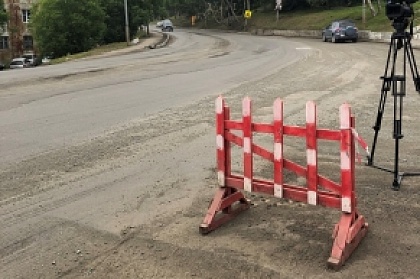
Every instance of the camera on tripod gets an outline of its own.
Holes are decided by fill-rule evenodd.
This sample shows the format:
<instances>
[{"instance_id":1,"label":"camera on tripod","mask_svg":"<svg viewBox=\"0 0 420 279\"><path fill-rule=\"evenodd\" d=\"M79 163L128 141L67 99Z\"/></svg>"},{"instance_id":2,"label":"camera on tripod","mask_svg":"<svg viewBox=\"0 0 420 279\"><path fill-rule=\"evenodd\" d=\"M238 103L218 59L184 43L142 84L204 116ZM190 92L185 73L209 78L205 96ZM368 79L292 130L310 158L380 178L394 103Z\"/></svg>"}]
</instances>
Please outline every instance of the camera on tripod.
<instances>
[{"instance_id":1,"label":"camera on tripod","mask_svg":"<svg viewBox=\"0 0 420 279\"><path fill-rule=\"evenodd\" d=\"M386 5L386 15L389 19L394 21L393 24L394 28L398 31L402 31L407 28L407 27L410 22L410 18L412 18L414 14L414 12L413 8L411 4L415 3L418 0L410 0L402 1L394 0L390 0Z\"/></svg>"}]
</instances>

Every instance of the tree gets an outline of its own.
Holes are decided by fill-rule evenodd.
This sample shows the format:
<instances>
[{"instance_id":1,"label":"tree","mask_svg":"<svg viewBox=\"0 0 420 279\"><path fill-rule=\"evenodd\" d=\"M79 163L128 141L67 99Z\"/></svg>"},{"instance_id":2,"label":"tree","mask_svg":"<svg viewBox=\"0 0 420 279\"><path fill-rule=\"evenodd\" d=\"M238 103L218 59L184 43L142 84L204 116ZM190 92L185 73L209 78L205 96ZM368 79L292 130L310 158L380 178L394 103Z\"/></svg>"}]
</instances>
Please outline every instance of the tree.
<instances>
[{"instance_id":1,"label":"tree","mask_svg":"<svg viewBox=\"0 0 420 279\"><path fill-rule=\"evenodd\" d=\"M0 29L2 28L7 21L8 20L8 16L5 9L4 8L4 1L2 0L0 0Z\"/></svg>"},{"instance_id":2,"label":"tree","mask_svg":"<svg viewBox=\"0 0 420 279\"><path fill-rule=\"evenodd\" d=\"M54 53L55 56L60 57L69 53L72 54L86 51L94 47L101 42L105 28L105 14L100 5L99 0L85 0L82 5L79 0L41 0L34 6L30 26L38 47L42 53Z\"/></svg>"},{"instance_id":3,"label":"tree","mask_svg":"<svg viewBox=\"0 0 420 279\"><path fill-rule=\"evenodd\" d=\"M127 0L128 9L130 37L133 37L137 32L139 26L144 25L148 26L151 21L156 18L167 18L167 12L164 8L164 0ZM120 42L125 41L125 23L124 2L121 0L100 0L102 7L106 14L105 21L107 28L104 35L104 43Z\"/></svg>"}]
</instances>

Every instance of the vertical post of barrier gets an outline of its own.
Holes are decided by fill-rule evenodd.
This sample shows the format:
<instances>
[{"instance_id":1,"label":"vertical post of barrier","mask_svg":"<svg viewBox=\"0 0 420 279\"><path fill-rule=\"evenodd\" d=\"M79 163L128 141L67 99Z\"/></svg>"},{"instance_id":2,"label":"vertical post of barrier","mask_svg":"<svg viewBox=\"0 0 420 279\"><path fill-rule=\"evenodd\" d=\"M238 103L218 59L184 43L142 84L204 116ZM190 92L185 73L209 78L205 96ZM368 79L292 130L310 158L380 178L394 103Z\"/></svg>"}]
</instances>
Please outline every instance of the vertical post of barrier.
<instances>
[{"instance_id":1,"label":"vertical post of barrier","mask_svg":"<svg viewBox=\"0 0 420 279\"><path fill-rule=\"evenodd\" d=\"M352 164L353 153L355 148L354 145L354 141L352 140L351 119L351 110L349 104L344 104L340 106L340 128L341 132L340 153L341 180L342 190L342 195L341 208L342 212L350 213L354 212L353 196L354 194L354 182L353 178L354 168L354 164Z\"/></svg>"},{"instance_id":2,"label":"vertical post of barrier","mask_svg":"<svg viewBox=\"0 0 420 279\"><path fill-rule=\"evenodd\" d=\"M284 123L283 122L283 101L279 98L277 98L274 103L274 108L273 106L274 114L273 132L274 140L274 196L279 198L283 198L283 161L283 136L284 132L283 127Z\"/></svg>"},{"instance_id":3,"label":"vertical post of barrier","mask_svg":"<svg viewBox=\"0 0 420 279\"><path fill-rule=\"evenodd\" d=\"M225 174L226 169L225 146L225 136L224 138L225 132L224 126L225 114L225 104L223 99L220 95L216 101L216 133L217 155L218 179L218 184L221 186L225 186L225 178L226 180Z\"/></svg>"},{"instance_id":4,"label":"vertical post of barrier","mask_svg":"<svg viewBox=\"0 0 420 279\"><path fill-rule=\"evenodd\" d=\"M356 169L355 165L356 159L356 139L354 135L353 136L353 131L355 131L355 116L351 114L350 119L351 139L351 146L353 146L351 154L351 164L352 182L352 191L351 198L352 198L351 202L353 207L352 211L356 211L356 205L357 207L356 200L356 195L355 191L356 179L355 175Z\"/></svg>"},{"instance_id":5,"label":"vertical post of barrier","mask_svg":"<svg viewBox=\"0 0 420 279\"><path fill-rule=\"evenodd\" d=\"M317 195L318 181L317 158L317 139L316 135L317 131L316 123L317 119L316 110L316 106L314 102L307 102L306 107L306 137L307 159L307 172L306 179L308 188L307 195L307 203L313 205L317 205L318 193Z\"/></svg>"},{"instance_id":6,"label":"vertical post of barrier","mask_svg":"<svg viewBox=\"0 0 420 279\"><path fill-rule=\"evenodd\" d=\"M335 227L333 234L333 243L331 255L328 261L328 266L334 269L340 268L345 261L351 254L358 245L367 232L368 226L363 216L358 214L356 207L355 190L355 143L352 131L354 124L354 118L352 118L350 106L347 104L340 105L340 121L341 139L340 143L341 187L341 207L342 215L340 221Z\"/></svg>"},{"instance_id":7,"label":"vertical post of barrier","mask_svg":"<svg viewBox=\"0 0 420 279\"><path fill-rule=\"evenodd\" d=\"M227 140L225 139L224 145L225 149L225 179L231 176L231 153L231 143ZM230 108L227 106L225 106L225 114L224 119L226 120L230 120Z\"/></svg>"},{"instance_id":8,"label":"vertical post of barrier","mask_svg":"<svg viewBox=\"0 0 420 279\"><path fill-rule=\"evenodd\" d=\"M225 121L230 119L230 110L225 104L224 100L221 96L216 99L216 131L218 182L219 186L220 186L210 204L205 217L199 228L200 234L206 234L210 232L233 218L241 212L249 208L250 204L249 202L240 191L234 187L230 187L227 182L227 178L231 176L231 145L226 136L227 133L225 125ZM252 128L250 122L249 126Z\"/></svg>"},{"instance_id":9,"label":"vertical post of barrier","mask_svg":"<svg viewBox=\"0 0 420 279\"><path fill-rule=\"evenodd\" d=\"M244 190L248 192L252 192L253 168L252 140L252 129L251 106L251 101L249 97L245 97L243 101L243 142L244 174Z\"/></svg>"}]
</instances>

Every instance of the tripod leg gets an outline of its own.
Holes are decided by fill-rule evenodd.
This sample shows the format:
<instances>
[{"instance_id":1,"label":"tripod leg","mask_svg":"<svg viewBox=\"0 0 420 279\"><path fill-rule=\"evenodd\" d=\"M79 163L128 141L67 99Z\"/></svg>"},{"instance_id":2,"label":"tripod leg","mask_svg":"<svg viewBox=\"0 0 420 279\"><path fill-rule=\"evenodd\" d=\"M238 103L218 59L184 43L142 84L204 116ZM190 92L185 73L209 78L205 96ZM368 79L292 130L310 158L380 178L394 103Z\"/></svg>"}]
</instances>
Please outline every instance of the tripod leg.
<instances>
[{"instance_id":1,"label":"tripod leg","mask_svg":"<svg viewBox=\"0 0 420 279\"><path fill-rule=\"evenodd\" d=\"M402 120L403 102L403 98L405 94L405 79L403 76L401 80L394 80L393 83L394 107L394 118L393 137L395 141L395 146L394 169L394 179L392 187L395 190L399 190L401 182L402 177L399 172L399 140L403 138L402 131ZM400 82L400 92L397 91L398 81Z\"/></svg>"},{"instance_id":2,"label":"tripod leg","mask_svg":"<svg viewBox=\"0 0 420 279\"><path fill-rule=\"evenodd\" d=\"M411 40L407 40L407 46L406 51L410 67L416 91L420 93L420 77L414 55L413 49L411 44Z\"/></svg>"},{"instance_id":3,"label":"tripod leg","mask_svg":"<svg viewBox=\"0 0 420 279\"><path fill-rule=\"evenodd\" d=\"M381 77L383 80L380 99L378 107L377 116L375 124L373 128L375 132L370 156L368 158L368 165L371 166L373 165L375 152L378 136L379 130L381 129L381 125L386 102L387 93L390 89L391 83L391 78L387 76L388 74L388 70L392 51L394 50L393 57L392 65L391 76L393 76L395 65L397 51L395 43L395 38L392 38L390 43L387 57L387 61L384 73L384 76Z\"/></svg>"},{"instance_id":4,"label":"tripod leg","mask_svg":"<svg viewBox=\"0 0 420 279\"><path fill-rule=\"evenodd\" d=\"M378 134L381 127L386 100L387 94L387 90L384 90L384 88L390 85L385 83L390 83L384 79L379 103L378 107L377 116L375 124L373 128L375 132L370 156L368 158L368 165L373 165L374 158L377 140L378 138Z\"/></svg>"}]
</instances>

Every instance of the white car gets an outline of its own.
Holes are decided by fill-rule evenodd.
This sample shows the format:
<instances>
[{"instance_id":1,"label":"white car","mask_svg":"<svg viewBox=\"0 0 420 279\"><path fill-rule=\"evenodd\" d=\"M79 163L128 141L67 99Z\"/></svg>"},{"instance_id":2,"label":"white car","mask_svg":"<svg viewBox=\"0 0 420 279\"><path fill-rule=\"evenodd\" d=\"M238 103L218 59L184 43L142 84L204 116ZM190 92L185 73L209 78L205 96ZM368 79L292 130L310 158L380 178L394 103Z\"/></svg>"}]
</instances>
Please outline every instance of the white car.
<instances>
[{"instance_id":1,"label":"white car","mask_svg":"<svg viewBox=\"0 0 420 279\"><path fill-rule=\"evenodd\" d=\"M38 62L37 59L37 55L30 53L29 54L25 54L20 58L24 58L28 59L30 67L31 66L37 66Z\"/></svg>"},{"instance_id":2,"label":"white car","mask_svg":"<svg viewBox=\"0 0 420 279\"><path fill-rule=\"evenodd\" d=\"M14 58L10 64L10 69L15 69L26 68L30 66L30 63L28 59L26 58L22 58L22 57L20 58Z\"/></svg>"}]
</instances>

